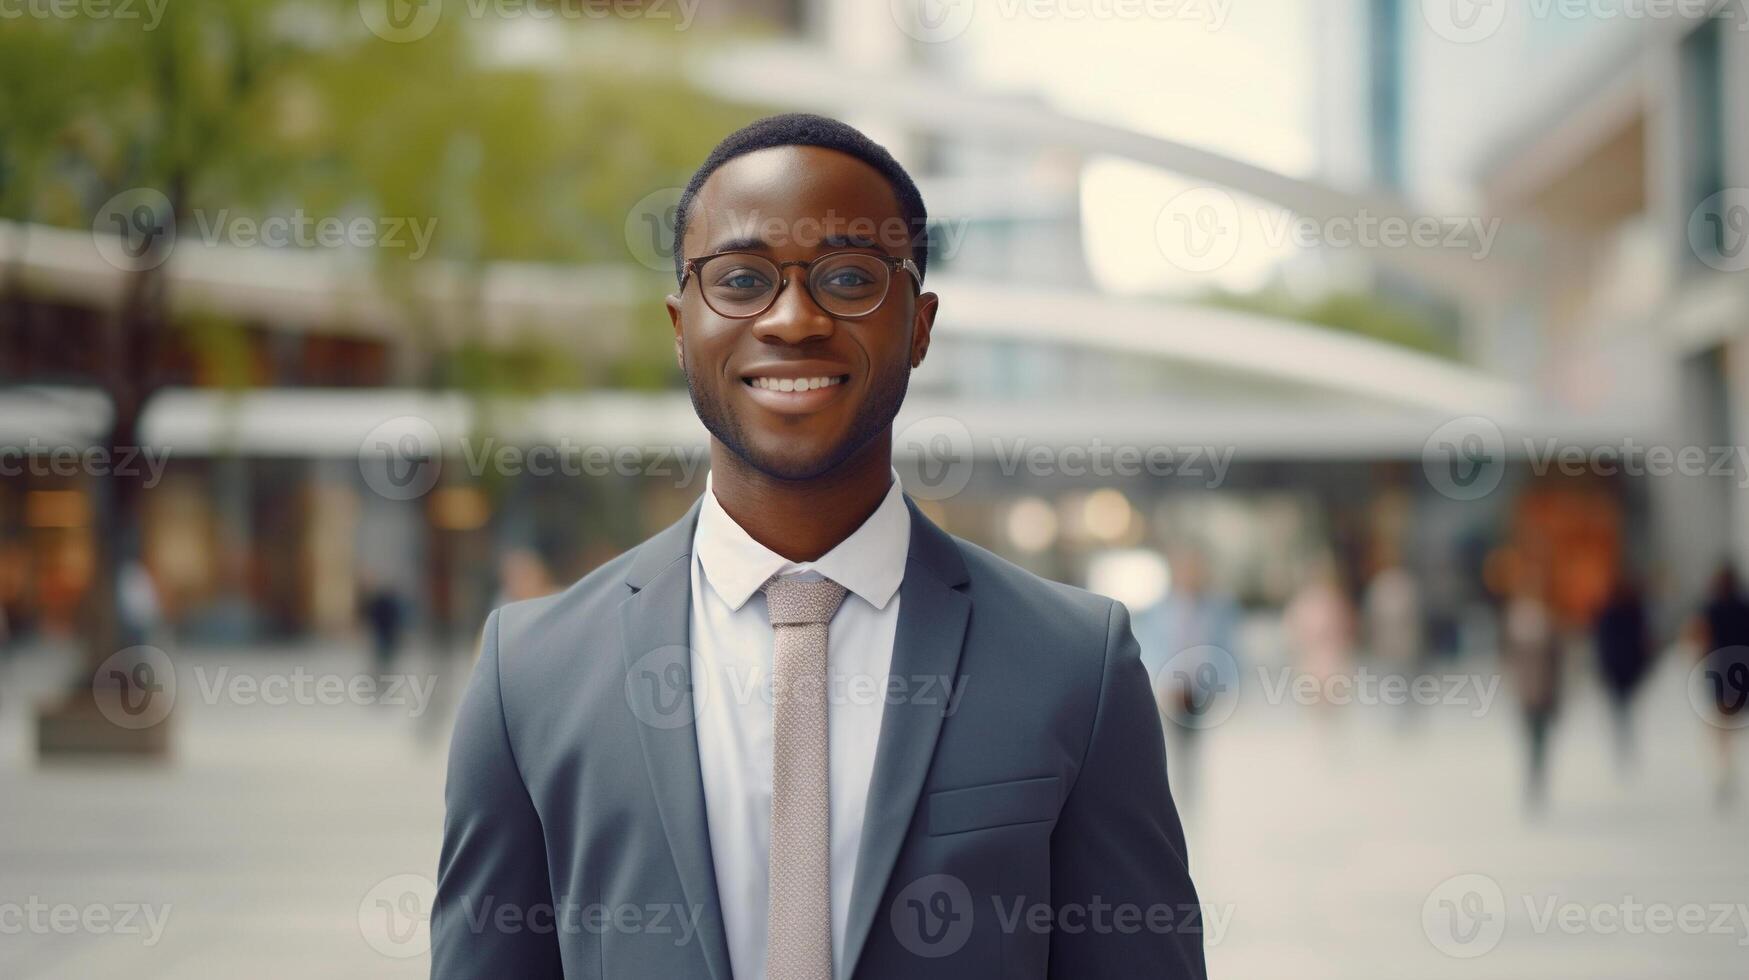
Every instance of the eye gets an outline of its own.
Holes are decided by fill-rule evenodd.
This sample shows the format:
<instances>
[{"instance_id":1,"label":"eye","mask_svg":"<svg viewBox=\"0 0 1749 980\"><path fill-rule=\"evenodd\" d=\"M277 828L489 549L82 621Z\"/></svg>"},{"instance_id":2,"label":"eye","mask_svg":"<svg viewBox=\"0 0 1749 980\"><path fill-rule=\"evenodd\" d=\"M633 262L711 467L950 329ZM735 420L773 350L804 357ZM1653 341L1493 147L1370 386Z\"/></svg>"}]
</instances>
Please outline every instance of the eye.
<instances>
[{"instance_id":1,"label":"eye","mask_svg":"<svg viewBox=\"0 0 1749 980\"><path fill-rule=\"evenodd\" d=\"M742 268L727 271L716 279L716 285L723 288L738 290L747 290L763 288L768 284L768 280L760 273L750 269Z\"/></svg>"},{"instance_id":2,"label":"eye","mask_svg":"<svg viewBox=\"0 0 1749 980\"><path fill-rule=\"evenodd\" d=\"M827 285L837 288L852 288L872 284L875 280L862 270L851 267L833 271L824 279Z\"/></svg>"}]
</instances>

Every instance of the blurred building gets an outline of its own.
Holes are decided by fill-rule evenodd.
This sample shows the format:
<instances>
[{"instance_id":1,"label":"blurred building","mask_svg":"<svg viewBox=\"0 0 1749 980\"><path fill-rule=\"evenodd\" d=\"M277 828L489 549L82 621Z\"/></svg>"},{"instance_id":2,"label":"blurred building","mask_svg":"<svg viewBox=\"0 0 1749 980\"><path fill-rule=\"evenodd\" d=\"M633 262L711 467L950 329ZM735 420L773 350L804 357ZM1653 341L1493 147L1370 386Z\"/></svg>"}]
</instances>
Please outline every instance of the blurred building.
<instances>
[{"instance_id":1,"label":"blurred building","mask_svg":"<svg viewBox=\"0 0 1749 980\"><path fill-rule=\"evenodd\" d=\"M900 452L913 474L970 454L963 490L927 504L954 529L1058 577L1082 582L1102 556L1187 542L1209 550L1223 584L1251 603L1280 603L1317 554L1335 552L1355 585L1382 550L1406 556L1456 604L1484 597L1489 553L1503 537L1550 555L1582 555L1566 611L1585 614L1597 568L1634 553L1668 571L1683 594L1718 550L1717 526L1731 526L1735 552L1749 548L1741 494L1729 480L1539 477L1522 453L1525 445L1740 444L1744 415L1730 355L1745 289L1688 248L1689 215L1714 192L1749 181L1746 41L1724 21L1595 24L1513 17L1490 43L1456 44L1427 31L1418 2L1344 0L1318 12L1317 173L1295 176L981 87L961 56L977 39L924 44L894 27L889 3L739 1L710 7L726 42L684 67L700 88L745 105L830 112L866 129L916 171L940 234L929 286L946 298L931 356L900 419ZM519 403L419 388L432 347L516 345L532 334L588 363L609 363L660 322L638 269L499 263L483 270L477 314L454 314L439 265L423 288L430 322L410 323L364 266L348 257L214 246L178 249L165 269L176 315L245 323L231 360L244 365L242 385L225 384L175 338L155 354L175 383L146 405L141 438L171 453L164 481L150 492L147 558L186 637L292 636L347 628L361 584L393 581L433 619L465 633L497 594L496 555L532 546L566 582L673 518L703 487L668 476L528 476L467 463L482 445L582 445L699 454L705 442L681 388L630 392L604 374L590 391ZM1376 213L1501 217L1499 249L1484 259L1400 249L1307 249L1285 262L1279 279L1303 294L1359 293L1420 314L1448 351L1420 350L1272 310L1187 296L1110 294L1088 270L1080 180L1090 162L1112 157L1152 165L1232 195L1314 217ZM121 302L124 275L97 255L90 233L8 225L21 273L0 339L7 439L87 448L102 436L108 415L88 382L104 370L97 323ZM0 597L15 624L67 625L90 560L80 476L0 476ZM1433 434L1462 417L1481 417L1503 435L1501 490L1472 500L1441 493L1424 473ZM362 448L409 417L428 422L442 475L419 494L382 493ZM1112 473L1089 453L1167 452L1172 472ZM516 34L497 55L562 73L566 57Z\"/></svg>"},{"instance_id":2,"label":"blurred building","mask_svg":"<svg viewBox=\"0 0 1749 980\"><path fill-rule=\"evenodd\" d=\"M1448 44L1424 31L1404 33L1406 121L1399 151L1428 195L1450 196L1447 188L1473 182L1484 210L1535 230L1536 253L1505 294L1473 315L1474 348L1485 363L1588 420L1611 448L1633 445L1704 454L1708 471L1641 480L1649 512L1629 543L1668 603L1690 604L1717 561L1749 559L1749 507L1740 447L1749 444L1742 329L1749 320L1749 285L1742 260L1749 219L1749 45L1742 9L1726 4L1713 17L1686 17L1682 6L1654 15L1535 16L1513 9L1483 43Z\"/></svg>"}]
</instances>

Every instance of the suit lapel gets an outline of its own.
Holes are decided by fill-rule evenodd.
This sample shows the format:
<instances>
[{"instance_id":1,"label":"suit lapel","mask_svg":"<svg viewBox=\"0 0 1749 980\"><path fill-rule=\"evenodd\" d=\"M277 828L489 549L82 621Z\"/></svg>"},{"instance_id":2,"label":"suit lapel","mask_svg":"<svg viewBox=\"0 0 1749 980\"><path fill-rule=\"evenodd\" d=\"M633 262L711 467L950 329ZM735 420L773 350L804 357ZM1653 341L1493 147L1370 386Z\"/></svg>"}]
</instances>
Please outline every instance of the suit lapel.
<instances>
[{"instance_id":1,"label":"suit lapel","mask_svg":"<svg viewBox=\"0 0 1749 980\"><path fill-rule=\"evenodd\" d=\"M909 699L886 705L883 713L849 909L844 953L845 976L852 976L873 924L924 784L948 704L946 693L934 703L916 703ZM964 561L951 537L926 519L907 496L911 517L911 534L905 574L900 589L900 604L890 674L910 681L903 690L916 690L919 677L947 677L949 691L953 690L972 601L959 587L968 581Z\"/></svg>"},{"instance_id":2,"label":"suit lapel","mask_svg":"<svg viewBox=\"0 0 1749 980\"><path fill-rule=\"evenodd\" d=\"M945 694L929 703L906 701L887 705L883 712L848 915L844 961L846 976L853 975L913 818L948 705ZM714 980L733 980L716 882L694 724L667 725L640 723L637 727L658 809L689 906L702 909L698 929L706 963ZM914 690L918 678L947 678L946 690L954 690L971 601L960 588L968 581L964 562L954 541L919 512L909 497L911 533L890 673L908 679L907 690ZM640 661L654 651L676 651L661 666L676 665L683 680L678 716L692 716L689 644L691 542L700 504L696 503L686 516L640 547L625 580L632 593L620 607L623 653L629 676L651 666Z\"/></svg>"},{"instance_id":3,"label":"suit lapel","mask_svg":"<svg viewBox=\"0 0 1749 980\"><path fill-rule=\"evenodd\" d=\"M696 503L684 518L641 546L625 579L633 593L619 607L628 685L643 684L643 674L653 669L679 673L678 707L664 715L640 716L638 731L657 806L689 907L701 909L697 934L713 980L731 980L731 969L710 843L693 711L689 642L691 542L700 504ZM633 685L627 691L635 699L641 697ZM667 718L685 719L677 724L667 724Z\"/></svg>"}]
</instances>

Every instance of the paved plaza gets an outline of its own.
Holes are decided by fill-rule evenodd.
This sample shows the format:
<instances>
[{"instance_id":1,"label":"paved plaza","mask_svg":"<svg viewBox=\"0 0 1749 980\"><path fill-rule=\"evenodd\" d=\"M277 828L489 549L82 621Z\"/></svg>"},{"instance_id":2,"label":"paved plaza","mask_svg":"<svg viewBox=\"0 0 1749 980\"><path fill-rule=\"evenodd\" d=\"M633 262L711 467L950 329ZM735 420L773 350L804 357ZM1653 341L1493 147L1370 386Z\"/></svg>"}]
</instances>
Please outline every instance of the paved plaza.
<instances>
[{"instance_id":1,"label":"paved plaza","mask_svg":"<svg viewBox=\"0 0 1749 980\"><path fill-rule=\"evenodd\" d=\"M1728 815L1712 806L1708 731L1687 703L1681 665L1667 662L1645 693L1639 766L1626 780L1615 773L1602 705L1581 685L1555 734L1552 801L1541 818L1523 814L1517 719L1506 692L1479 718L1472 703L1410 712L1395 706L1355 704L1329 712L1272 700L1253 673L1231 718L1202 736L1197 797L1183 801L1195 875L1207 907L1210 976L1241 978L1536 978L1739 980L1749 973L1749 806ZM12 979L421 978L429 967L418 926L439 847L444 748L460 671L413 657L400 669L439 680L427 705L332 703L292 683L299 676L361 676L366 661L357 650L185 652L179 661L173 759L156 766L35 764L27 705L53 687L56 661L43 654L16 657L4 669L0 715L0 901L0 976ZM277 705L236 675L283 678Z\"/></svg>"}]
</instances>

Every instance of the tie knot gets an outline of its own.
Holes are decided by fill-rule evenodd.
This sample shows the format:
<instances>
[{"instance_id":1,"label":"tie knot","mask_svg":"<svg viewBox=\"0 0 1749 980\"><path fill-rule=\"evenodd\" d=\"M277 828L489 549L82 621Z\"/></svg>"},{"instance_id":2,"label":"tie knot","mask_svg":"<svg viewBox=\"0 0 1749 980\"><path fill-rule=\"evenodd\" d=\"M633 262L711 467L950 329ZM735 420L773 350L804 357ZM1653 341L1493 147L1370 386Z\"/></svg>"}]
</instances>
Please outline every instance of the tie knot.
<instances>
[{"instance_id":1,"label":"tie knot","mask_svg":"<svg viewBox=\"0 0 1749 980\"><path fill-rule=\"evenodd\" d=\"M767 599L770 622L773 627L788 625L827 624L847 593L845 587L829 579L802 580L794 577L774 577L761 586Z\"/></svg>"}]
</instances>

